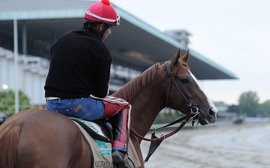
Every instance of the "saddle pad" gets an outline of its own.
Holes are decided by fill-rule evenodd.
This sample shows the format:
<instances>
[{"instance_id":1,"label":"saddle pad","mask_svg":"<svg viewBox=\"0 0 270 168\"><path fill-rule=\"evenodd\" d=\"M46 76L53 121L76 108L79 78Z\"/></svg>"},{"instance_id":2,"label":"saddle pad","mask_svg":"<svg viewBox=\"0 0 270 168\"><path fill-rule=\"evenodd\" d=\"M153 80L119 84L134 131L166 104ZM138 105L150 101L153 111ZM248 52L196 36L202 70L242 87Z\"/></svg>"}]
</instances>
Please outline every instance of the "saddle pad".
<instances>
[{"instance_id":1,"label":"saddle pad","mask_svg":"<svg viewBox=\"0 0 270 168\"><path fill-rule=\"evenodd\" d=\"M113 168L112 157L111 155L112 151L112 147L111 143L98 140L93 139L83 128L82 126L81 126L77 123L73 121L79 128L81 131L86 140L90 146L94 160L93 164L93 168Z\"/></svg>"},{"instance_id":2,"label":"saddle pad","mask_svg":"<svg viewBox=\"0 0 270 168\"><path fill-rule=\"evenodd\" d=\"M88 143L92 151L93 156L94 160L93 168L113 168L112 155L111 157L112 150L112 146L110 142L106 142L94 139L85 131L83 127L74 121L73 121L78 127L81 131L84 137ZM134 166L134 168L138 168L142 166L141 165L137 154L131 139L129 139L128 146L128 154L129 158L132 162Z\"/></svg>"},{"instance_id":3,"label":"saddle pad","mask_svg":"<svg viewBox=\"0 0 270 168\"><path fill-rule=\"evenodd\" d=\"M134 167L134 168L138 168L141 167L141 164L138 156L134 146L130 138L129 137L128 148L128 156L132 163L133 163Z\"/></svg>"}]
</instances>

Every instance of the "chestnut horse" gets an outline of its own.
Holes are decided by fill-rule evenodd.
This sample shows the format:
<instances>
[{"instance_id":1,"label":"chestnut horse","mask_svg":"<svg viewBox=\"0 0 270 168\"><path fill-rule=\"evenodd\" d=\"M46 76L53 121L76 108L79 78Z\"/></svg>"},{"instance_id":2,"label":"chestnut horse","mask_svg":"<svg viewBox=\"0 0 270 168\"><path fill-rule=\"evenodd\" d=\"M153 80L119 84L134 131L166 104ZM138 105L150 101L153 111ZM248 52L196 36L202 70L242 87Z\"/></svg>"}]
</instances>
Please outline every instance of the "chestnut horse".
<instances>
[{"instance_id":1,"label":"chestnut horse","mask_svg":"<svg viewBox=\"0 0 270 168\"><path fill-rule=\"evenodd\" d=\"M27 110L29 111L20 112L14 115L4 122L0 127L0 168L90 168L93 164L91 149L78 128L71 120L64 116L55 112L44 112L36 110ZM180 58L180 51L178 51L175 56L168 61L156 64L149 68L139 76L128 83L112 95L129 101L132 105L130 128L135 132L143 136L147 133L159 112L165 107L169 107L178 110L187 115L191 114L191 106L199 111L198 118L200 124L204 125L215 122L217 112L215 107L202 91L198 85L195 78L190 71L187 62L189 55L187 51L184 56ZM144 167L143 157L140 148L141 138L136 137L131 131L130 136L140 160L142 167Z\"/></svg>"}]
</instances>

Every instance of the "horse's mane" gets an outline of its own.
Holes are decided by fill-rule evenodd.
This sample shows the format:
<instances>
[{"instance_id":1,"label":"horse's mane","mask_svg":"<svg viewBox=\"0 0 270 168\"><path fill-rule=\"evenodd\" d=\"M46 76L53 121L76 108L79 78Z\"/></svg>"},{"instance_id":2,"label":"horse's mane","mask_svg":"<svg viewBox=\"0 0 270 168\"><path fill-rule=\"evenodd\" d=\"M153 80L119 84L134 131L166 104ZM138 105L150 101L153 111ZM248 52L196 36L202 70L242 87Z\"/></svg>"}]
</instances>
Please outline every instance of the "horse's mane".
<instances>
[{"instance_id":1,"label":"horse's mane","mask_svg":"<svg viewBox=\"0 0 270 168\"><path fill-rule=\"evenodd\" d=\"M160 65L163 63L159 63L155 64L150 67L141 74L135 78L130 81L126 84L119 90L113 94L113 96L120 97L130 102L135 98L136 98L141 89L148 85L154 79L155 79L157 72L160 67Z\"/></svg>"}]
</instances>

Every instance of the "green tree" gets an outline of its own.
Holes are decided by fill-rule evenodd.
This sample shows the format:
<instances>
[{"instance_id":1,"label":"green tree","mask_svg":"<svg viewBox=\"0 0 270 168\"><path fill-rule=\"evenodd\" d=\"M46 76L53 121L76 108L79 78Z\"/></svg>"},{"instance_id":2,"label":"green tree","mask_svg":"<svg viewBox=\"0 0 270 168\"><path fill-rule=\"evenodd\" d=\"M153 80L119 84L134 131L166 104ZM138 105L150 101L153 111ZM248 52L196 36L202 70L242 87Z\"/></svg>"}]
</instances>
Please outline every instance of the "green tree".
<instances>
[{"instance_id":1,"label":"green tree","mask_svg":"<svg viewBox=\"0 0 270 168\"><path fill-rule=\"evenodd\" d=\"M12 91L10 90L6 92L0 92L0 112L2 112L8 115L10 115L14 113L15 111L15 93ZM19 110L21 111L30 108L30 101L28 97L21 91L19 91Z\"/></svg>"},{"instance_id":2,"label":"green tree","mask_svg":"<svg viewBox=\"0 0 270 168\"><path fill-rule=\"evenodd\" d=\"M243 93L242 93L239 98L238 103L239 101L239 110L241 114L246 114L248 116L256 116L257 111L259 104L259 99L256 92L252 91L248 91Z\"/></svg>"},{"instance_id":3,"label":"green tree","mask_svg":"<svg viewBox=\"0 0 270 168\"><path fill-rule=\"evenodd\" d=\"M265 115L270 116L270 100L268 100L259 105L259 108L263 111Z\"/></svg>"}]
</instances>

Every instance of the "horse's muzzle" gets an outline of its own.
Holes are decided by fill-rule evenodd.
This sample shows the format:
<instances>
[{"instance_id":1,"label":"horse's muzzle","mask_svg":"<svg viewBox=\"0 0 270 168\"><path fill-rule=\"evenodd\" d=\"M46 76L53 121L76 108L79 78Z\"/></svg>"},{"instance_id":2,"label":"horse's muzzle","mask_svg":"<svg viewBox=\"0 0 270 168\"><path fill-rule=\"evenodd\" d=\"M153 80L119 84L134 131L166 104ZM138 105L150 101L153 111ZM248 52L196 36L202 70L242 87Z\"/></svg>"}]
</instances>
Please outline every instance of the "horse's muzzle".
<instances>
[{"instance_id":1,"label":"horse's muzzle","mask_svg":"<svg viewBox=\"0 0 270 168\"><path fill-rule=\"evenodd\" d=\"M208 112L208 114L204 114L201 112L198 117L199 121L200 124L202 125L206 125L210 123L215 123L217 116L217 111L215 107L211 107Z\"/></svg>"},{"instance_id":2,"label":"horse's muzzle","mask_svg":"<svg viewBox=\"0 0 270 168\"><path fill-rule=\"evenodd\" d=\"M216 108L212 107L209 109L209 114L210 120L209 118L209 123L215 123L215 122L217 118L217 114L218 112Z\"/></svg>"}]
</instances>

